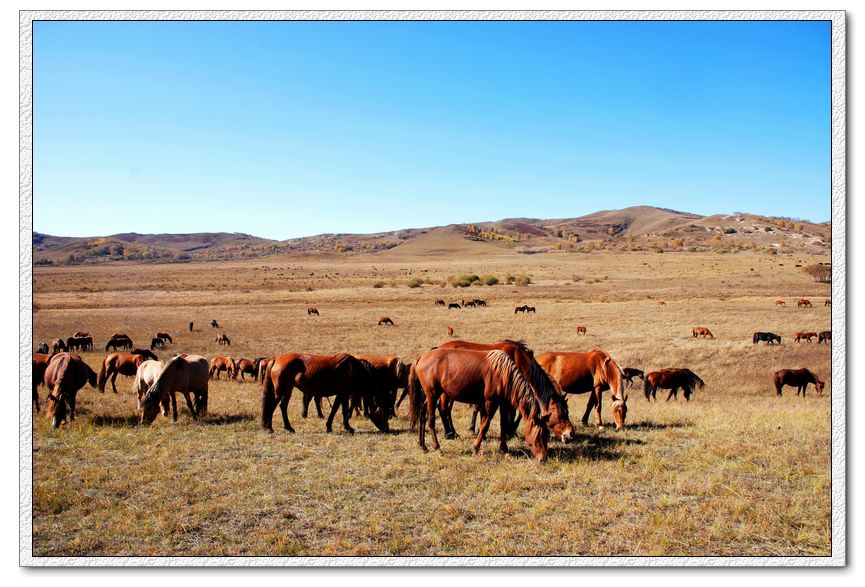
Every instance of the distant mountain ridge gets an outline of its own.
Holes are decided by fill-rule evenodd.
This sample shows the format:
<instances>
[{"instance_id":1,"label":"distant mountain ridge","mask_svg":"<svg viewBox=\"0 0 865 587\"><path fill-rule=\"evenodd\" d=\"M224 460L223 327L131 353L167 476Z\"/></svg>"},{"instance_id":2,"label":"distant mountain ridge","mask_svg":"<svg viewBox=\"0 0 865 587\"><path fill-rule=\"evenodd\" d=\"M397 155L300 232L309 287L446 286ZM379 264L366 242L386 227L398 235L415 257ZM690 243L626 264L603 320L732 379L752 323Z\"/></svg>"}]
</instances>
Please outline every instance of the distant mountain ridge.
<instances>
[{"instance_id":1,"label":"distant mountain ridge","mask_svg":"<svg viewBox=\"0 0 865 587\"><path fill-rule=\"evenodd\" d=\"M707 216L651 206L635 206L618 210L605 210L579 217L559 219L510 218L493 221L401 230L370 234L323 234L279 241L242 233L217 232L178 234L141 234L133 232L97 237L62 237L33 232L33 261L37 265L126 262L181 262L193 260L225 260L262 258L282 254L380 255L384 257L471 254L499 254L509 251L528 254L569 252L586 253L601 250L675 252L715 251L722 254L741 251L829 253L830 238L829 223L816 224L806 221L741 213Z\"/></svg>"}]
</instances>

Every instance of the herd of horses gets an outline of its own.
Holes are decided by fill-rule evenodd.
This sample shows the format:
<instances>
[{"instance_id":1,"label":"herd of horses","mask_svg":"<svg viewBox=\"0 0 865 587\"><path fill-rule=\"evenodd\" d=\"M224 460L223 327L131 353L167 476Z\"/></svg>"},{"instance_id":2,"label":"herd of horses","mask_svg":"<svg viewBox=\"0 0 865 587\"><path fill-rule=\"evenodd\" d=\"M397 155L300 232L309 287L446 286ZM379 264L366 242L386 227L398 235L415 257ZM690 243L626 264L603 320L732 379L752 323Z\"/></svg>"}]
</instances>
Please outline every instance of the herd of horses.
<instances>
[{"instance_id":1,"label":"herd of horses","mask_svg":"<svg viewBox=\"0 0 865 587\"><path fill-rule=\"evenodd\" d=\"M797 299L797 307L801 308L804 307L813 307L812 301L802 298ZM780 299L776 299L775 304L777 306L785 306L786 304L784 300ZM827 297L824 301L824 307L831 306L831 299Z\"/></svg>"}]
</instances>

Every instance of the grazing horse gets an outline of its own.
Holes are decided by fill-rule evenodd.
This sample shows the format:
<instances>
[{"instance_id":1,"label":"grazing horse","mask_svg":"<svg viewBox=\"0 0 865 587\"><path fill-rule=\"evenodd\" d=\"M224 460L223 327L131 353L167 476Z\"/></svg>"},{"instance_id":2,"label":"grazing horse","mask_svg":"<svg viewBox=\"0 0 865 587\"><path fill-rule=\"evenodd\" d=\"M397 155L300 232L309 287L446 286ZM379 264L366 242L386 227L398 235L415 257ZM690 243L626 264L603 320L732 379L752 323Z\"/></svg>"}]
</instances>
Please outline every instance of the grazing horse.
<instances>
[{"instance_id":1,"label":"grazing horse","mask_svg":"<svg viewBox=\"0 0 865 587\"><path fill-rule=\"evenodd\" d=\"M382 406L389 416L395 416L395 402L399 389L408 390L409 367L397 356L355 354L356 358L369 364L369 368L376 386L377 396L386 398L386 405Z\"/></svg>"},{"instance_id":2,"label":"grazing horse","mask_svg":"<svg viewBox=\"0 0 865 587\"><path fill-rule=\"evenodd\" d=\"M52 353L67 352L68 348L66 344L63 340L58 338L54 338L51 342Z\"/></svg>"},{"instance_id":3,"label":"grazing horse","mask_svg":"<svg viewBox=\"0 0 865 587\"><path fill-rule=\"evenodd\" d=\"M139 349L137 348L130 351L131 354L139 355L147 359L154 360L158 360L158 357L151 350L145 349Z\"/></svg>"},{"instance_id":4,"label":"grazing horse","mask_svg":"<svg viewBox=\"0 0 865 587\"><path fill-rule=\"evenodd\" d=\"M806 299L802 298L797 300L797 307L813 307L811 302Z\"/></svg>"},{"instance_id":5,"label":"grazing horse","mask_svg":"<svg viewBox=\"0 0 865 587\"><path fill-rule=\"evenodd\" d=\"M666 305L666 302L662 300L659 300L657 303L657 305Z\"/></svg>"},{"instance_id":6,"label":"grazing horse","mask_svg":"<svg viewBox=\"0 0 865 587\"><path fill-rule=\"evenodd\" d=\"M538 355L537 361L565 393L577 394L590 393L585 412L581 420L584 425L588 425L590 413L595 407L599 429L603 427L601 404L602 392L607 389L611 389L612 413L616 428L620 430L624 428L627 414L627 403L628 395L624 393L624 381L620 367L606 351L596 349L588 352L549 352Z\"/></svg>"},{"instance_id":7,"label":"grazing horse","mask_svg":"<svg viewBox=\"0 0 865 587\"><path fill-rule=\"evenodd\" d=\"M714 336L710 330L706 327L697 326L692 329L692 333L694 338L701 336L705 339L706 338L714 339Z\"/></svg>"},{"instance_id":8,"label":"grazing horse","mask_svg":"<svg viewBox=\"0 0 865 587\"><path fill-rule=\"evenodd\" d=\"M830 298L826 298L824 301L824 307L829 306L831 306L831 300Z\"/></svg>"},{"instance_id":9,"label":"grazing horse","mask_svg":"<svg viewBox=\"0 0 865 587\"><path fill-rule=\"evenodd\" d=\"M231 342L229 338L223 333L221 332L216 335L215 342L216 342L220 345L226 345L230 346Z\"/></svg>"},{"instance_id":10,"label":"grazing horse","mask_svg":"<svg viewBox=\"0 0 865 587\"><path fill-rule=\"evenodd\" d=\"M75 338L79 338L91 336L89 332L80 331L76 331L72 336Z\"/></svg>"},{"instance_id":11,"label":"grazing horse","mask_svg":"<svg viewBox=\"0 0 865 587\"><path fill-rule=\"evenodd\" d=\"M775 304L777 306L785 306L785 301L781 299L776 299Z\"/></svg>"},{"instance_id":12,"label":"grazing horse","mask_svg":"<svg viewBox=\"0 0 865 587\"><path fill-rule=\"evenodd\" d=\"M311 307L307 309L308 315L313 315L318 316L320 315L318 310L316 309L318 308Z\"/></svg>"},{"instance_id":13,"label":"grazing horse","mask_svg":"<svg viewBox=\"0 0 865 587\"><path fill-rule=\"evenodd\" d=\"M447 307L447 309L461 309L461 307L459 303L449 303Z\"/></svg>"},{"instance_id":14,"label":"grazing horse","mask_svg":"<svg viewBox=\"0 0 865 587\"><path fill-rule=\"evenodd\" d=\"M226 380L229 381L235 378L236 364L231 357L216 356L210 361L208 375L211 380L215 378L218 382L220 372L225 371L226 373Z\"/></svg>"},{"instance_id":15,"label":"grazing horse","mask_svg":"<svg viewBox=\"0 0 865 587\"><path fill-rule=\"evenodd\" d=\"M95 388L97 381L97 375L78 354L64 352L53 356L50 360L44 374L44 383L49 388L49 393L46 403L46 413L51 419L53 428L58 428L66 419L66 414L68 409L70 420L74 420L77 392L88 383Z\"/></svg>"},{"instance_id":16,"label":"grazing horse","mask_svg":"<svg viewBox=\"0 0 865 587\"><path fill-rule=\"evenodd\" d=\"M103 361L98 377L98 390L104 394L106 383L110 377L113 392L117 393L115 382L117 375L123 375L127 377L134 377L140 364L144 362L148 358L141 355L122 352L116 352L106 356Z\"/></svg>"},{"instance_id":17,"label":"grazing horse","mask_svg":"<svg viewBox=\"0 0 865 587\"><path fill-rule=\"evenodd\" d=\"M819 341L819 335L815 332L805 332L801 331L794 334L794 342L799 342L803 339L810 343L812 338L817 337Z\"/></svg>"},{"instance_id":18,"label":"grazing horse","mask_svg":"<svg viewBox=\"0 0 865 587\"><path fill-rule=\"evenodd\" d=\"M142 412L141 419L141 424L150 424L156 417L166 397L170 398L172 410L172 419L176 422L178 418L176 396L177 391L183 394L190 412L193 418L207 411L208 395L208 361L202 356L184 354L175 356L167 361L156 379L140 402ZM190 396L194 399L194 405Z\"/></svg>"},{"instance_id":19,"label":"grazing horse","mask_svg":"<svg viewBox=\"0 0 865 587\"><path fill-rule=\"evenodd\" d=\"M139 365L133 384L132 391L137 396L139 409L141 405L144 396L156 381L164 366L162 362L157 360L147 360ZM161 402L163 415L168 417L168 412L170 405L170 400L166 393Z\"/></svg>"},{"instance_id":20,"label":"grazing horse","mask_svg":"<svg viewBox=\"0 0 865 587\"><path fill-rule=\"evenodd\" d=\"M348 354L322 355L287 353L274 358L266 372L262 392L262 428L273 432L272 421L275 408L279 405L285 430L294 432L287 415L287 407L293 390L296 386L305 396L318 397L336 396L326 425L327 432L332 432L332 425L337 409L342 407L343 428L351 434L355 432L348 422L351 416L350 398L358 393L369 406L386 406L386 397L380 397L367 363ZM370 418L379 430L386 431L388 414L381 408L371 413Z\"/></svg>"},{"instance_id":21,"label":"grazing horse","mask_svg":"<svg viewBox=\"0 0 865 587\"><path fill-rule=\"evenodd\" d=\"M782 396L782 386L797 387L797 396L801 393L804 399L806 390L809 383L814 383L818 394L822 394L825 386L825 382L819 380L816 374L805 368L795 370L787 369L782 369L775 372L773 376L773 380L776 390L777 396Z\"/></svg>"},{"instance_id":22,"label":"grazing horse","mask_svg":"<svg viewBox=\"0 0 865 587\"><path fill-rule=\"evenodd\" d=\"M245 374L251 374L254 381L257 377L258 373L259 364L262 359L258 358L253 360L242 358L235 361L236 367L234 373L234 380L236 380L239 374L243 382L245 379Z\"/></svg>"},{"instance_id":23,"label":"grazing horse","mask_svg":"<svg viewBox=\"0 0 865 587\"><path fill-rule=\"evenodd\" d=\"M463 301L462 303L463 307L472 307L472 308L476 307L476 303L472 300L468 301L469 302Z\"/></svg>"},{"instance_id":24,"label":"grazing horse","mask_svg":"<svg viewBox=\"0 0 865 587\"><path fill-rule=\"evenodd\" d=\"M522 306L519 306L515 307L514 314L527 312L528 308L527 304Z\"/></svg>"},{"instance_id":25,"label":"grazing horse","mask_svg":"<svg viewBox=\"0 0 865 587\"><path fill-rule=\"evenodd\" d=\"M172 343L173 345L173 340L171 336L169 334L161 332L157 332L155 337L161 339L166 342L168 343Z\"/></svg>"},{"instance_id":26,"label":"grazing horse","mask_svg":"<svg viewBox=\"0 0 865 587\"><path fill-rule=\"evenodd\" d=\"M116 351L118 349L131 349L133 346L133 341L128 337L124 335L118 337L113 335L106 345L105 350L107 351L112 350Z\"/></svg>"},{"instance_id":27,"label":"grazing horse","mask_svg":"<svg viewBox=\"0 0 865 587\"><path fill-rule=\"evenodd\" d=\"M150 347L151 350L154 350L158 348L164 349L166 345L165 346L165 342L162 338L156 337L152 339Z\"/></svg>"},{"instance_id":28,"label":"grazing horse","mask_svg":"<svg viewBox=\"0 0 865 587\"><path fill-rule=\"evenodd\" d=\"M818 344L825 342L828 344L832 339L832 335L831 331L823 331L818 334Z\"/></svg>"},{"instance_id":29,"label":"grazing horse","mask_svg":"<svg viewBox=\"0 0 865 587\"><path fill-rule=\"evenodd\" d=\"M193 332L194 322L189 322L188 324L188 328L189 332Z\"/></svg>"},{"instance_id":30,"label":"grazing horse","mask_svg":"<svg viewBox=\"0 0 865 587\"><path fill-rule=\"evenodd\" d=\"M210 321L210 324L212 328L219 328L219 326L218 322L214 319Z\"/></svg>"},{"instance_id":31,"label":"grazing horse","mask_svg":"<svg viewBox=\"0 0 865 587\"><path fill-rule=\"evenodd\" d=\"M379 320L378 321L378 325L387 324L394 326L395 325L394 323L389 317L385 316L380 316Z\"/></svg>"},{"instance_id":32,"label":"grazing horse","mask_svg":"<svg viewBox=\"0 0 865 587\"><path fill-rule=\"evenodd\" d=\"M755 332L752 339L754 344L756 344L760 341L765 341L768 345L781 344L782 339L779 335L769 332Z\"/></svg>"},{"instance_id":33,"label":"grazing horse","mask_svg":"<svg viewBox=\"0 0 865 587\"><path fill-rule=\"evenodd\" d=\"M645 382L645 375L643 371L639 369L633 368L622 368L622 376L624 380L628 382L629 385L633 384L633 379L637 378Z\"/></svg>"},{"instance_id":34,"label":"grazing horse","mask_svg":"<svg viewBox=\"0 0 865 587\"><path fill-rule=\"evenodd\" d=\"M486 307L488 305L487 304L484 300L480 299L474 299L473 301L476 306L482 307Z\"/></svg>"},{"instance_id":35,"label":"grazing horse","mask_svg":"<svg viewBox=\"0 0 865 587\"><path fill-rule=\"evenodd\" d=\"M437 347L443 349L463 349L479 351L499 350L507 354L516 365L524 379L528 382L540 404L543 414L549 414L548 427L553 435L559 438L564 443L570 442L574 435L574 429L569 417L567 402L563 392L536 359L532 350L523 341L504 340L489 344L457 341L447 342ZM451 416L452 403L445 403L445 409L441 410L443 427L445 428L446 438L457 437ZM509 422L510 426L504 430L506 434L513 435L522 416L511 412ZM469 430L474 433L476 417L480 410L476 404ZM516 421L510 421L516 415Z\"/></svg>"},{"instance_id":36,"label":"grazing horse","mask_svg":"<svg viewBox=\"0 0 865 587\"><path fill-rule=\"evenodd\" d=\"M273 360L273 356L269 358L265 358L260 361L257 376L257 380L263 383L265 376L267 368Z\"/></svg>"},{"instance_id":37,"label":"grazing horse","mask_svg":"<svg viewBox=\"0 0 865 587\"><path fill-rule=\"evenodd\" d=\"M508 423L511 411L518 411L526 422L525 439L535 459L543 463L547 456L547 444L550 432L546 424L552 414L543 414L538 398L515 364L507 354L499 350L483 351L450 348L431 350L421 355L412 365L409 378L410 400L410 424L418 427L418 444L426 452L424 417L430 431L434 450L440 450L435 428L435 411L443 395L450 404L456 401L484 406L482 421L472 450L477 454L496 410L500 409L500 450L507 453L507 437Z\"/></svg>"},{"instance_id":38,"label":"grazing horse","mask_svg":"<svg viewBox=\"0 0 865 587\"><path fill-rule=\"evenodd\" d=\"M685 398L688 402L690 397L694 392L695 387L704 388L704 381L689 369L673 368L664 368L659 371L648 373L645 378L644 391L646 399L654 398L657 401L656 394L658 388L666 389L670 389L666 402L672 397L678 397L678 389L683 388Z\"/></svg>"},{"instance_id":39,"label":"grazing horse","mask_svg":"<svg viewBox=\"0 0 865 587\"><path fill-rule=\"evenodd\" d=\"M37 412L40 411L38 387L44 383L44 375L49 363L53 356L46 353L34 353L32 357L32 401Z\"/></svg>"},{"instance_id":40,"label":"grazing horse","mask_svg":"<svg viewBox=\"0 0 865 587\"><path fill-rule=\"evenodd\" d=\"M585 335L587 332L587 328L584 326L577 326L576 328L576 332L578 335L581 334Z\"/></svg>"},{"instance_id":41,"label":"grazing horse","mask_svg":"<svg viewBox=\"0 0 865 587\"><path fill-rule=\"evenodd\" d=\"M76 337L73 336L68 338L66 342L67 348L71 351L74 349L80 349L84 351L92 350L93 344L92 337L88 336Z\"/></svg>"},{"instance_id":42,"label":"grazing horse","mask_svg":"<svg viewBox=\"0 0 865 587\"><path fill-rule=\"evenodd\" d=\"M454 330L452 326L448 325L447 326L447 333L449 337L453 337L454 335Z\"/></svg>"},{"instance_id":43,"label":"grazing horse","mask_svg":"<svg viewBox=\"0 0 865 587\"><path fill-rule=\"evenodd\" d=\"M50 350L48 344L44 342L41 342L37 347L35 352L41 354L49 354Z\"/></svg>"},{"instance_id":44,"label":"grazing horse","mask_svg":"<svg viewBox=\"0 0 865 587\"><path fill-rule=\"evenodd\" d=\"M434 303L435 306L446 306L446 305L445 301L441 299L437 299Z\"/></svg>"}]
</instances>

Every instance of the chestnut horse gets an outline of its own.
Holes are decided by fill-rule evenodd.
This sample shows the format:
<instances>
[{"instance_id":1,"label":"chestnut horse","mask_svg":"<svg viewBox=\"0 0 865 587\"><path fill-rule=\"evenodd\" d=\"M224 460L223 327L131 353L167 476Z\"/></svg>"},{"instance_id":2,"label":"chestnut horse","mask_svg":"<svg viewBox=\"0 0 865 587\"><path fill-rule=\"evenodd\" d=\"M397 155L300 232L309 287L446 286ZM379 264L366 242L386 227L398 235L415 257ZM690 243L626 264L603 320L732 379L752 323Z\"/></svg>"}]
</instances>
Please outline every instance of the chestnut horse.
<instances>
[{"instance_id":1,"label":"chestnut horse","mask_svg":"<svg viewBox=\"0 0 865 587\"><path fill-rule=\"evenodd\" d=\"M148 359L140 354L134 354L122 352L116 352L108 355L104 358L98 377L98 388L101 393L104 393L107 380L110 378L113 392L117 393L115 381L118 374L130 377L135 377L139 365Z\"/></svg>"},{"instance_id":2,"label":"chestnut horse","mask_svg":"<svg viewBox=\"0 0 865 587\"><path fill-rule=\"evenodd\" d=\"M694 338L701 336L705 339L706 338L714 339L714 336L710 330L706 327L697 326L692 329L692 333Z\"/></svg>"},{"instance_id":3,"label":"chestnut horse","mask_svg":"<svg viewBox=\"0 0 865 587\"><path fill-rule=\"evenodd\" d=\"M815 332L797 332L794 336L794 341L799 342L803 339L810 343L812 338L817 337L819 341L819 335Z\"/></svg>"},{"instance_id":4,"label":"chestnut horse","mask_svg":"<svg viewBox=\"0 0 865 587\"><path fill-rule=\"evenodd\" d=\"M538 355L537 360L541 366L559 385L564 392L574 394L590 393L585 412L582 418L583 425L587 425L592 408L596 410L599 429L603 427L601 404L602 392L607 389L611 389L612 410L613 418L617 429L623 429L626 421L628 395L624 393L624 381L622 372L619 366L606 351L596 349L588 352L549 352Z\"/></svg>"},{"instance_id":5,"label":"chestnut horse","mask_svg":"<svg viewBox=\"0 0 865 587\"><path fill-rule=\"evenodd\" d=\"M818 334L818 344L825 342L828 344L832 339L832 335L831 331L823 331Z\"/></svg>"},{"instance_id":6,"label":"chestnut horse","mask_svg":"<svg viewBox=\"0 0 865 587\"><path fill-rule=\"evenodd\" d=\"M217 356L210 361L209 368L209 379L214 379L219 380L219 372L226 371L226 380L229 381L235 378L236 365L233 359L230 357Z\"/></svg>"},{"instance_id":7,"label":"chestnut horse","mask_svg":"<svg viewBox=\"0 0 865 587\"><path fill-rule=\"evenodd\" d=\"M172 419L176 422L178 418L176 396L177 391L183 394L190 412L193 418L207 411L208 397L208 360L201 356L184 354L175 356L167 361L156 379L140 402L142 412L141 419L141 424L150 424L156 417L166 397L170 398L172 410ZM190 396L194 399L194 405Z\"/></svg>"},{"instance_id":8,"label":"chestnut horse","mask_svg":"<svg viewBox=\"0 0 865 587\"><path fill-rule=\"evenodd\" d=\"M371 406L384 406L387 402L381 397L373 397L377 394L368 364L348 354L322 355L287 353L274 358L267 369L262 390L262 411L261 422L264 429L273 432L272 421L274 410L279 404L285 430L294 432L287 415L287 407L293 390L296 386L305 396L320 397L336 396L326 426L327 432L332 432L332 423L338 407L342 408L343 426L351 435L355 432L348 422L351 416L350 397L358 394ZM388 414L381 410L377 410L371 414L371 419L379 430L386 430Z\"/></svg>"},{"instance_id":9,"label":"chestnut horse","mask_svg":"<svg viewBox=\"0 0 865 587\"><path fill-rule=\"evenodd\" d=\"M797 302L797 306L800 307L813 307L811 302L809 300L805 299L799 299Z\"/></svg>"},{"instance_id":10,"label":"chestnut horse","mask_svg":"<svg viewBox=\"0 0 865 587\"><path fill-rule=\"evenodd\" d=\"M245 374L252 374L253 380L257 379L260 362L263 358L257 358L253 360L242 358L235 362L236 366L233 379L236 380L239 374L241 380L245 380Z\"/></svg>"},{"instance_id":11,"label":"chestnut horse","mask_svg":"<svg viewBox=\"0 0 865 587\"><path fill-rule=\"evenodd\" d=\"M434 305L439 306L439 305L444 307L446 305L445 301L441 299L437 299L436 301L435 299Z\"/></svg>"},{"instance_id":12,"label":"chestnut horse","mask_svg":"<svg viewBox=\"0 0 865 587\"><path fill-rule=\"evenodd\" d=\"M264 382L267 367L268 367L273 360L273 356L269 358L265 358L260 361L257 376L257 381Z\"/></svg>"},{"instance_id":13,"label":"chestnut horse","mask_svg":"<svg viewBox=\"0 0 865 587\"><path fill-rule=\"evenodd\" d=\"M584 334L584 336L587 332L587 328L584 326L577 326L576 328L576 332L579 336L579 334Z\"/></svg>"},{"instance_id":14,"label":"chestnut horse","mask_svg":"<svg viewBox=\"0 0 865 587\"><path fill-rule=\"evenodd\" d=\"M425 415L435 451L440 449L435 429L435 412L442 396L446 396L449 403L456 401L477 405L484 404L483 416L479 431L473 445L473 452L478 453L496 410L500 409L500 451L507 452L507 430L511 411L518 411L526 422L525 438L535 459L543 463L547 455L547 443L550 433L546 423L552 414L542 415L542 408L532 388L522 375L516 365L507 354L499 350L481 351L448 348L432 350L422 354L412 365L409 378L410 422L418 427L418 444L426 452L425 427L421 420Z\"/></svg>"},{"instance_id":15,"label":"chestnut horse","mask_svg":"<svg viewBox=\"0 0 865 587\"><path fill-rule=\"evenodd\" d=\"M455 348L482 351L498 350L506 353L516 365L524 379L528 382L540 404L543 414L550 414L548 426L553 436L557 437L565 444L573 439L575 432L569 417L567 401L561 389L535 358L533 351L523 341L505 340L489 344L460 341L452 341L442 344L437 348L448 349ZM443 425L447 438L457 436L451 417L452 402L444 404L444 408L441 412ZM513 412L509 415L517 417L504 432L512 436L522 416ZM474 433L476 419L480 405L476 405L469 430Z\"/></svg>"},{"instance_id":16,"label":"chestnut horse","mask_svg":"<svg viewBox=\"0 0 865 587\"><path fill-rule=\"evenodd\" d=\"M785 301L781 299L776 299L775 304L777 306L783 306L785 305Z\"/></svg>"},{"instance_id":17,"label":"chestnut horse","mask_svg":"<svg viewBox=\"0 0 865 587\"><path fill-rule=\"evenodd\" d=\"M394 323L389 317L385 316L380 316L379 320L378 321L378 325L387 324L394 326Z\"/></svg>"},{"instance_id":18,"label":"chestnut horse","mask_svg":"<svg viewBox=\"0 0 865 587\"><path fill-rule=\"evenodd\" d=\"M453 337L454 335L454 330L452 326L448 325L446 326L447 330L447 333L449 337Z\"/></svg>"},{"instance_id":19,"label":"chestnut horse","mask_svg":"<svg viewBox=\"0 0 865 587\"><path fill-rule=\"evenodd\" d=\"M659 371L648 373L645 378L644 391L646 399L654 398L656 400L656 393L658 388L666 389L670 389L666 402L673 396L677 397L679 387L683 389L686 401L689 401L690 397L693 393L696 386L703 390L705 382L689 369L673 368L664 368Z\"/></svg>"},{"instance_id":20,"label":"chestnut horse","mask_svg":"<svg viewBox=\"0 0 865 587\"><path fill-rule=\"evenodd\" d=\"M60 353L51 358L44 374L44 383L49 388L49 393L46 403L46 414L52 419L52 428L58 428L66 419L66 414L68 409L70 420L74 420L76 399L78 391L87 383L96 388L97 374L83 360L79 355L72 353Z\"/></svg>"},{"instance_id":21,"label":"chestnut horse","mask_svg":"<svg viewBox=\"0 0 865 587\"><path fill-rule=\"evenodd\" d=\"M141 403L144 396L156 381L164 366L162 362L157 360L145 360L139 367L134 380L132 389L133 393L137 395L139 409L141 407ZM166 393L161 401L163 415L167 417L170 404L170 400Z\"/></svg>"},{"instance_id":22,"label":"chestnut horse","mask_svg":"<svg viewBox=\"0 0 865 587\"><path fill-rule=\"evenodd\" d=\"M804 399L806 390L809 383L814 383L818 394L822 394L825 386L825 382L819 380L816 374L805 368L795 370L787 369L782 369L775 372L773 376L773 380L776 390L777 396L782 396L782 386L797 387L797 396L801 393Z\"/></svg>"},{"instance_id":23,"label":"chestnut horse","mask_svg":"<svg viewBox=\"0 0 865 587\"><path fill-rule=\"evenodd\" d=\"M34 353L32 357L32 401L37 412L40 411L38 387L44 383L44 375L50 361L53 356L46 353Z\"/></svg>"}]
</instances>

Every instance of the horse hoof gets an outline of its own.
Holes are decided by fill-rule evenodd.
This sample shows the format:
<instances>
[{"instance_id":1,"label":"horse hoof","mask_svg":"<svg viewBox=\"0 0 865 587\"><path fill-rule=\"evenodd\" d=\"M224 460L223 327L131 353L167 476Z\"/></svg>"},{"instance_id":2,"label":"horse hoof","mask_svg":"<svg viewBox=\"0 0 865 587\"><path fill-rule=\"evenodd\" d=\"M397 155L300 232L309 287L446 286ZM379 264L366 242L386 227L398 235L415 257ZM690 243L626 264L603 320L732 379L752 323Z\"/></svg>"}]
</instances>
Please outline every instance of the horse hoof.
<instances>
[{"instance_id":1,"label":"horse hoof","mask_svg":"<svg viewBox=\"0 0 865 587\"><path fill-rule=\"evenodd\" d=\"M326 429L327 434L328 433L333 433L332 428L328 427Z\"/></svg>"},{"instance_id":2,"label":"horse hoof","mask_svg":"<svg viewBox=\"0 0 865 587\"><path fill-rule=\"evenodd\" d=\"M598 430L601 431L605 429L606 428L602 425L598 425Z\"/></svg>"}]
</instances>

